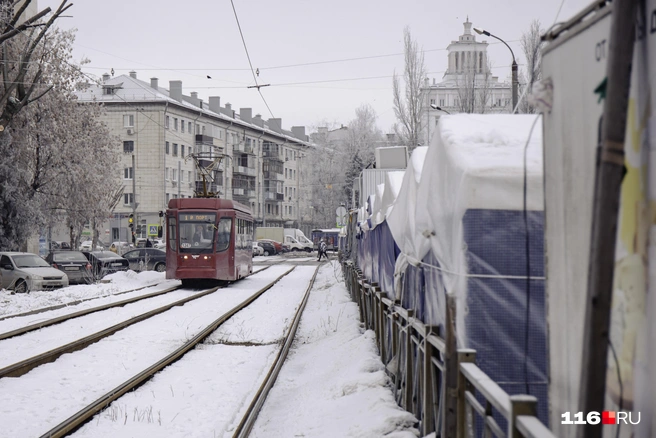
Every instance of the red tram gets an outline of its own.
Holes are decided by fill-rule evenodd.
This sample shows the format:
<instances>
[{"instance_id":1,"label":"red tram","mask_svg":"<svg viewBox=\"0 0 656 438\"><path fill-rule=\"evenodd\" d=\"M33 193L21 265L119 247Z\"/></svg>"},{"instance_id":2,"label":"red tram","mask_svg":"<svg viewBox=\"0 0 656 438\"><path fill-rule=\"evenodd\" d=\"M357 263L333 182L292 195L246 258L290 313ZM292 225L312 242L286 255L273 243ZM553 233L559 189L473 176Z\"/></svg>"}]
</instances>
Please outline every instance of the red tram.
<instances>
[{"instance_id":1,"label":"red tram","mask_svg":"<svg viewBox=\"0 0 656 438\"><path fill-rule=\"evenodd\" d=\"M191 285L209 280L224 281L235 281L252 273L252 259L253 219L249 208L233 201L214 198L181 198L170 200L166 214L167 231L166 248L166 279L181 279L184 285Z\"/></svg>"}]
</instances>

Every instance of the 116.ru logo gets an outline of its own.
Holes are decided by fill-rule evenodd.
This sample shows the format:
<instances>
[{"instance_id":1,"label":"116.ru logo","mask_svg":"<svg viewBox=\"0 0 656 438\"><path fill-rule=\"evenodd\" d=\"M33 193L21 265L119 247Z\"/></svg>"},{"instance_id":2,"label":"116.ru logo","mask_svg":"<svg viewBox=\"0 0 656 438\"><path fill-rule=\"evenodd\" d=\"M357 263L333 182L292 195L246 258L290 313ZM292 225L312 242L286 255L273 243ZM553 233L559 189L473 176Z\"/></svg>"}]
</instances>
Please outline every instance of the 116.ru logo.
<instances>
[{"instance_id":1,"label":"116.ru logo","mask_svg":"<svg viewBox=\"0 0 656 438\"><path fill-rule=\"evenodd\" d=\"M604 411L601 413L593 411L586 414L585 419L584 418L584 413L580 412L573 414L574 421L572 421L571 412L566 412L560 415L562 416L561 424L570 424L581 425L588 424L595 425L601 423L605 425L610 424L620 424L621 421L625 424L639 424L640 420L640 412L637 413L637 419L634 423L631 412L617 411Z\"/></svg>"}]
</instances>

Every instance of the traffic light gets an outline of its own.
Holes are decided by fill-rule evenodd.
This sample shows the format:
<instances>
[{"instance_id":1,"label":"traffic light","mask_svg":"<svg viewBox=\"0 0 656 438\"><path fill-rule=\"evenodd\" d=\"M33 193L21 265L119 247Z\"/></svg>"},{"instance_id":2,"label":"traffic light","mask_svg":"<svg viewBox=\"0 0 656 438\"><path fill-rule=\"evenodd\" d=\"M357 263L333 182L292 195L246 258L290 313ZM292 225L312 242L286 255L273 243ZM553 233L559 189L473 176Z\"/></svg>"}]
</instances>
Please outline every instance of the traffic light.
<instances>
[{"instance_id":1,"label":"traffic light","mask_svg":"<svg viewBox=\"0 0 656 438\"><path fill-rule=\"evenodd\" d=\"M130 214L128 218L128 223L132 225L134 221L134 214Z\"/></svg>"},{"instance_id":2,"label":"traffic light","mask_svg":"<svg viewBox=\"0 0 656 438\"><path fill-rule=\"evenodd\" d=\"M134 225L133 223L129 223L129 227L132 231L134 229Z\"/></svg>"},{"instance_id":3,"label":"traffic light","mask_svg":"<svg viewBox=\"0 0 656 438\"><path fill-rule=\"evenodd\" d=\"M160 210L159 212L159 216L161 219L164 215L164 212Z\"/></svg>"}]
</instances>

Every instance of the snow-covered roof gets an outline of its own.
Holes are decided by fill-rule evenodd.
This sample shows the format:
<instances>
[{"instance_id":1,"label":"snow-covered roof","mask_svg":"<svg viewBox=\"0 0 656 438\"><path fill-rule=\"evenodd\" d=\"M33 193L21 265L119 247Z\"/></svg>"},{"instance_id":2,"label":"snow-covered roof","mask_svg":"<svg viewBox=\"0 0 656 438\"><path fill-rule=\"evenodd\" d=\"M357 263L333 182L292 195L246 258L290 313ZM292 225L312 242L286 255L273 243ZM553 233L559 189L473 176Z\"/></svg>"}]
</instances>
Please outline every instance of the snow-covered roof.
<instances>
[{"instance_id":1,"label":"snow-covered roof","mask_svg":"<svg viewBox=\"0 0 656 438\"><path fill-rule=\"evenodd\" d=\"M209 110L209 104L191 96L182 95L182 100L178 101L171 96L171 91L159 86L155 89L151 84L128 75L121 75L115 77L105 78L101 84L91 84L86 90L75 92L80 101L94 101L106 103L129 104L151 102L159 102L173 104L196 113L200 112L209 117L223 120L229 123L236 123L254 130L263 132L309 146L313 146L310 142L298 138L290 131L283 129L279 132L271 128L266 120L262 119L263 126L244 120L235 111L221 106L220 112ZM110 94L103 93L105 88L111 88L115 91ZM233 116L226 114L232 112Z\"/></svg>"}]
</instances>

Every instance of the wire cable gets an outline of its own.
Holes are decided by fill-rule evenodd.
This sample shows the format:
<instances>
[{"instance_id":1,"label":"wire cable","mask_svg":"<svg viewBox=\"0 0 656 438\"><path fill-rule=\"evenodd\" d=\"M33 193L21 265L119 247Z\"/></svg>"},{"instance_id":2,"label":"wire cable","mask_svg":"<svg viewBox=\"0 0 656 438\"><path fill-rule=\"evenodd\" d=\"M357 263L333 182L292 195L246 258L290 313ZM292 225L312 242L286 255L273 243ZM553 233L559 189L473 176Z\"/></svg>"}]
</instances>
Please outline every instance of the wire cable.
<instances>
[{"instance_id":1,"label":"wire cable","mask_svg":"<svg viewBox=\"0 0 656 438\"><path fill-rule=\"evenodd\" d=\"M272 118L275 117L262 93L260 89L262 85L259 85L257 81L257 77L253 68L249 53L247 47L243 33L240 24L233 0L231 0L231 3L234 14L243 44L249 64L252 75L255 83L255 87L258 91L262 99L270 113Z\"/></svg>"}]
</instances>

